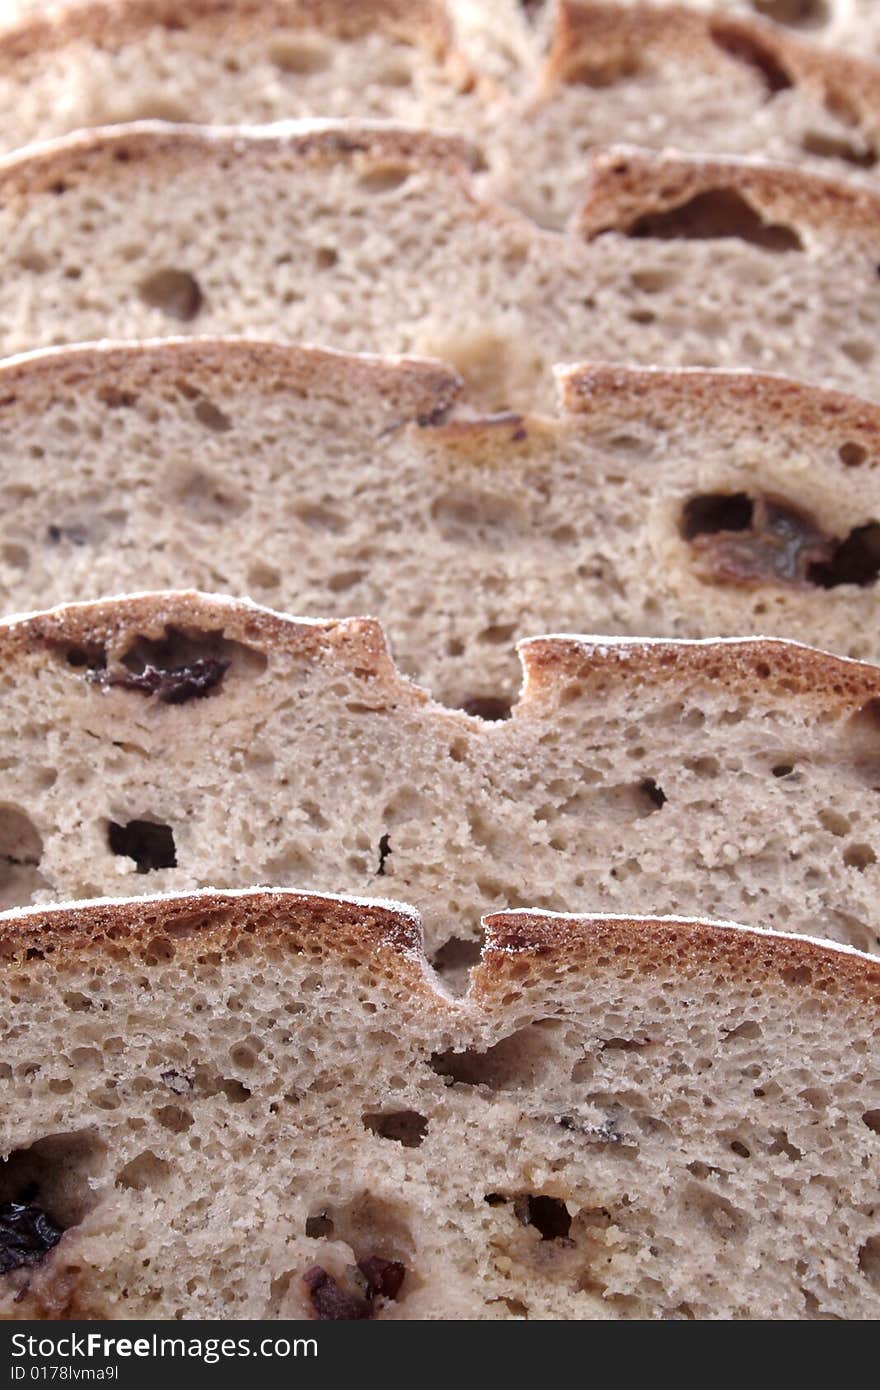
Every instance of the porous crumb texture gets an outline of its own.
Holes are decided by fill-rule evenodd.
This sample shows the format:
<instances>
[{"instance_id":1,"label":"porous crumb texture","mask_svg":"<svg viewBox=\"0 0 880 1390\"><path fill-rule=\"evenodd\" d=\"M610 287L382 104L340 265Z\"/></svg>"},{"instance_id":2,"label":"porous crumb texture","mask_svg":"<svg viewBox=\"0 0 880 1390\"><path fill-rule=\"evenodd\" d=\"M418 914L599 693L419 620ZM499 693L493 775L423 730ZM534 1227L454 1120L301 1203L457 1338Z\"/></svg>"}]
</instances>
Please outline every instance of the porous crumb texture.
<instances>
[{"instance_id":1,"label":"porous crumb texture","mask_svg":"<svg viewBox=\"0 0 880 1390\"><path fill-rule=\"evenodd\" d=\"M400 666L446 704L470 707L475 700L512 701L520 681L514 641L545 631L704 636L764 631L866 659L880 659L877 582L880 565L880 417L875 407L842 396L751 375L670 374L599 367L570 369L561 375L557 417L448 418L462 386L453 371L424 361L384 362L264 344L186 341L131 348L57 351L0 367L0 612L24 612L50 603L142 589L184 586L249 595L284 611L338 616L374 614L383 620Z\"/></svg>"},{"instance_id":2,"label":"porous crumb texture","mask_svg":"<svg viewBox=\"0 0 880 1390\"><path fill-rule=\"evenodd\" d=\"M880 70L865 58L865 43L856 57L810 42L809 25L777 25L736 9L613 3L540 5L394 0L236 0L131 0L98 2L63 7L47 18L30 17L0 35L0 148L10 149L85 127L147 119L192 123L262 122L306 116L368 116L467 132L484 150L487 186L551 225L560 225L578 200L586 151L613 142L778 158L875 184L880 134Z\"/></svg>"},{"instance_id":3,"label":"porous crumb texture","mask_svg":"<svg viewBox=\"0 0 880 1390\"><path fill-rule=\"evenodd\" d=\"M513 209L478 200L469 179L466 149L458 140L424 133L346 126L240 134L153 125L85 136L6 162L0 170L0 352L88 339L223 333L312 341L360 351L413 352L447 359L464 374L470 402L492 410L553 403L548 371L555 362L601 358L669 365L751 366L876 396L873 362L880 318L880 198L789 170L610 151L593 161L590 191L577 224L566 234L543 231Z\"/></svg>"},{"instance_id":4,"label":"porous crumb texture","mask_svg":"<svg viewBox=\"0 0 880 1390\"><path fill-rule=\"evenodd\" d=\"M523 645L526 688L510 719L490 721L440 706L396 672L374 621L300 623L229 600L170 595L75 607L3 626L0 713L5 733L1 842L4 904L260 883L368 896L379 893L412 903L423 913L428 952L455 977L472 962L482 913L510 908L699 914L818 935L874 951L880 934L876 800L880 783L880 677L876 669L775 642L593 644L573 638L537 639Z\"/></svg>"},{"instance_id":5,"label":"porous crumb texture","mask_svg":"<svg viewBox=\"0 0 880 1390\"><path fill-rule=\"evenodd\" d=\"M0 921L0 998L11 1027L0 1070L3 1196L45 1211L64 1234L41 1258L8 1272L0 1299L2 1317L364 1317L416 1319L875 1318L880 1314L880 1226L875 1179L880 1127L880 963L811 943L698 923L505 917L490 924L489 947L463 1003L438 990L418 952L418 923L387 907L255 892L58 910ZM391 1293L366 1299L362 1270L394 1269Z\"/></svg>"}]
</instances>

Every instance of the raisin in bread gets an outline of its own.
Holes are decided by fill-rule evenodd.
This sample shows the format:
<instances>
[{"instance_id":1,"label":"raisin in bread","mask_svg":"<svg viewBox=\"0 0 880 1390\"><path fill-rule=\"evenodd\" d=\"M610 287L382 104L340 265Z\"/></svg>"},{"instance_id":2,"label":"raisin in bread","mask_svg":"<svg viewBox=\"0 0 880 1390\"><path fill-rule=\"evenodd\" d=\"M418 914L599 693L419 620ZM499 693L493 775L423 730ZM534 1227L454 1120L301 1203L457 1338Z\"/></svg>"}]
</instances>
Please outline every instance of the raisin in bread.
<instances>
[{"instance_id":1,"label":"raisin in bread","mask_svg":"<svg viewBox=\"0 0 880 1390\"><path fill-rule=\"evenodd\" d=\"M551 402L550 364L599 356L663 364L761 367L875 395L872 365L880 316L880 198L789 169L617 152L593 161L591 190L577 223L567 235L545 232L508 207L479 200L469 179L466 148L456 139L373 127L293 127L238 133L146 125L76 137L0 163L0 352L89 339L242 332L358 350L423 353L450 359L467 378L470 399L492 409Z\"/></svg>"},{"instance_id":2,"label":"raisin in bread","mask_svg":"<svg viewBox=\"0 0 880 1390\"><path fill-rule=\"evenodd\" d=\"M369 896L379 891L413 903L423 913L429 953L458 966L478 936L482 913L522 906L553 910L703 914L820 935L875 950L880 932L880 837L873 802L880 779L880 670L784 642L755 640L691 643L542 638L521 645L526 686L508 721L497 717L506 709L485 687L472 708L495 718L444 708L397 672L374 620L300 622L230 599L165 594L73 606L0 625L4 741L0 854L3 906L54 899L260 883Z\"/></svg>"},{"instance_id":3,"label":"raisin in bread","mask_svg":"<svg viewBox=\"0 0 880 1390\"><path fill-rule=\"evenodd\" d=\"M97 594L185 585L251 596L288 612L381 617L401 667L446 704L462 705L484 692L512 701L521 678L513 642L549 629L692 637L758 632L793 637L859 658L880 659L877 576L880 565L880 415L875 405L758 375L579 367L561 371L558 415L468 417L454 411L461 383L451 370L422 360L390 361L244 341L187 339L141 346L80 348L40 353L0 366L0 612L17 612Z\"/></svg>"},{"instance_id":4,"label":"raisin in bread","mask_svg":"<svg viewBox=\"0 0 880 1390\"><path fill-rule=\"evenodd\" d=\"M202 0L182 6L178 0L98 0L28 20L0 37L0 149L84 127L155 118L193 123L262 122L299 117L373 117L465 131L483 147L488 186L527 210L541 222L559 227L578 200L586 149L611 142L763 156L801 162L874 183L880 136L880 69L858 58L833 54L754 19L654 5L560 4L552 13L546 55L529 42L530 25L486 5L447 6L437 0L402 5L401 0L235 0Z\"/></svg>"},{"instance_id":5,"label":"raisin in bread","mask_svg":"<svg viewBox=\"0 0 880 1390\"><path fill-rule=\"evenodd\" d=\"M880 1316L880 1235L875 1180L880 1128L880 962L807 940L692 921L560 918L515 912L488 921L488 945L465 1002L450 1000L425 968L416 917L390 905L254 891L45 909L0 918L3 1039L0 1315L13 1318L622 1319L645 1318L875 1318Z\"/></svg>"}]
</instances>

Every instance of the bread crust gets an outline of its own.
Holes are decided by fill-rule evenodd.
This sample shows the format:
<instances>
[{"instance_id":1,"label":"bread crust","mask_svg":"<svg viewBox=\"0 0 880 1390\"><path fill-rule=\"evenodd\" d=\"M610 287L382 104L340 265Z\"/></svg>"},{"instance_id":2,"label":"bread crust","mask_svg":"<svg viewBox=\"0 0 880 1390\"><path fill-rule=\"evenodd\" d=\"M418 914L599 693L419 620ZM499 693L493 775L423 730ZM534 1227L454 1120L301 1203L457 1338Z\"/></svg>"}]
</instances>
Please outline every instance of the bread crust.
<instances>
[{"instance_id":1,"label":"bread crust","mask_svg":"<svg viewBox=\"0 0 880 1390\"><path fill-rule=\"evenodd\" d=\"M868 702L880 699L880 667L823 652L793 641L758 637L690 640L638 639L554 635L523 640L517 647L525 673L520 707L570 694L572 682L580 682L585 690L608 689L611 684L688 689L697 678L736 694L763 699L797 700L837 716L859 713Z\"/></svg>"},{"instance_id":2,"label":"bread crust","mask_svg":"<svg viewBox=\"0 0 880 1390\"><path fill-rule=\"evenodd\" d=\"M775 84L801 88L851 125L875 134L880 128L880 70L875 63L802 41L780 26L761 19L693 9L683 5L581 3L577 0L561 0L557 7L544 76L545 86L577 80L577 69L585 62L600 72L629 71L656 58L675 61L710 72L717 71L721 79L735 65L743 62L760 72L762 63L775 77Z\"/></svg>"},{"instance_id":3,"label":"bread crust","mask_svg":"<svg viewBox=\"0 0 880 1390\"><path fill-rule=\"evenodd\" d=\"M41 349L0 361L0 410L32 410L57 393L90 386L100 391L139 391L167 380L170 386L187 374L203 381L216 380L258 385L261 392L310 391L324 387L345 396L359 392L380 398L402 413L402 422L437 423L453 408L464 387L461 377L449 365L426 358L378 356L241 338L191 338L150 339L127 343L86 343L58 349Z\"/></svg>"},{"instance_id":4,"label":"bread crust","mask_svg":"<svg viewBox=\"0 0 880 1390\"><path fill-rule=\"evenodd\" d=\"M727 189L737 194L769 224L782 224L805 235L819 238L842 235L873 256L880 255L880 195L840 179L829 178L798 167L734 157L707 158L670 151L655 152L630 146L621 146L597 151L589 158L585 197L571 225L589 240L611 231L627 233L640 218L680 208L698 195Z\"/></svg>"},{"instance_id":5,"label":"bread crust","mask_svg":"<svg viewBox=\"0 0 880 1390\"><path fill-rule=\"evenodd\" d=\"M260 127L189 126L149 121L86 130L14 152L0 159L0 197L15 198L63 192L68 183L111 173L123 165L166 163L172 166L208 161L222 164L245 158L256 162L281 152L304 167L329 166L341 160L357 159L368 165L388 163L439 172L459 178L464 191L474 197L469 175L479 162L479 153L463 137L369 122L350 123L315 120L291 120Z\"/></svg>"},{"instance_id":6,"label":"bread crust","mask_svg":"<svg viewBox=\"0 0 880 1390\"><path fill-rule=\"evenodd\" d=\"M737 924L668 917L649 918L567 915L524 911L494 914L483 920L486 934L482 958L471 977L470 1001L501 1007L513 977L525 985L531 976L547 980L568 967L602 969L612 958L628 958L637 974L648 974L664 964L682 977L698 980L710 974L726 979L739 976L763 985L788 989L804 987L821 995L847 995L880 1008L880 960L844 946L832 946L809 937L779 934Z\"/></svg>"},{"instance_id":7,"label":"bread crust","mask_svg":"<svg viewBox=\"0 0 880 1390\"><path fill-rule=\"evenodd\" d=\"M226 39L240 40L281 26L285 29L318 28L340 39L356 38L377 29L389 37L423 47L439 60L446 57L451 49L452 25L445 5L436 0L182 0L127 0L123 6L101 0L80 4L62 5L46 14L33 14L0 32L0 72L30 59L37 58L82 40L108 52L141 39L145 32L160 26L173 31L198 29L207 34L222 33Z\"/></svg>"},{"instance_id":8,"label":"bread crust","mask_svg":"<svg viewBox=\"0 0 880 1390\"><path fill-rule=\"evenodd\" d=\"M165 894L147 898L105 898L62 909L30 908L0 914L0 955L8 967L26 972L34 951L60 965L84 952L113 946L135 956L160 932L169 936L179 952L204 950L208 941L213 950L232 955L241 934L256 931L273 938L279 935L296 951L319 951L342 955L355 951L364 965L373 962L390 967L409 985L418 989L428 976L419 914L404 903L299 892L286 888L244 888L238 891L206 890L189 894Z\"/></svg>"},{"instance_id":9,"label":"bread crust","mask_svg":"<svg viewBox=\"0 0 880 1390\"><path fill-rule=\"evenodd\" d=\"M305 893L289 889L254 888L235 891L208 890L131 899L109 899L16 909L0 915L0 956L5 968L27 973L34 957L58 965L108 949L136 957L160 934L174 941L178 959L188 950L203 952L209 941L212 950L233 955L242 932L281 937L293 950L356 958L359 965L381 964L401 986L418 990L430 1006L461 1014L470 1004L508 1009L515 1000L502 999L514 978L520 991L572 966L582 971L601 970L610 955L628 957L640 973L671 964L682 977L700 979L711 971L729 979L738 976L767 985L830 995L849 995L880 1009L880 959L829 942L726 923L685 918L566 915L527 910L494 914L484 919L485 945L464 1000L451 999L425 960L419 913L408 906L387 901Z\"/></svg>"},{"instance_id":10,"label":"bread crust","mask_svg":"<svg viewBox=\"0 0 880 1390\"><path fill-rule=\"evenodd\" d=\"M786 377L758 372L695 368L666 369L597 363L560 366L555 372L562 414L572 417L588 417L599 425L622 423L648 411L653 419L667 413L679 423L691 422L701 430L721 426L762 430L772 433L786 429L836 451L843 436L867 451L860 467L874 469L880 462L880 411L874 405L845 392L808 385Z\"/></svg>"}]
</instances>

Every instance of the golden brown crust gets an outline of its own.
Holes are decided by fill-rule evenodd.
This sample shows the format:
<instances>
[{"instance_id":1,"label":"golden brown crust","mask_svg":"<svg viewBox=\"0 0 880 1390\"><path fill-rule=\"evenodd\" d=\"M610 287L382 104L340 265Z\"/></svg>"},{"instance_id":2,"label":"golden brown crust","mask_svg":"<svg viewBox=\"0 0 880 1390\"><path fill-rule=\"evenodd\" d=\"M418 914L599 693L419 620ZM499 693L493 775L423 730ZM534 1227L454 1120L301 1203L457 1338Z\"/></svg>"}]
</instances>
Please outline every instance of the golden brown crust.
<instances>
[{"instance_id":1,"label":"golden brown crust","mask_svg":"<svg viewBox=\"0 0 880 1390\"><path fill-rule=\"evenodd\" d=\"M687 919L566 916L513 911L485 918L486 938L482 960L471 976L470 1002L504 1007L504 997L514 987L520 989L536 980L548 983L573 967L595 972L633 967L637 975L673 974L677 980L706 985L708 977L741 985L747 981L828 996L852 996L880 1009L880 960L805 937L768 933L727 924Z\"/></svg>"},{"instance_id":2,"label":"golden brown crust","mask_svg":"<svg viewBox=\"0 0 880 1390\"><path fill-rule=\"evenodd\" d=\"M880 129L880 68L875 63L802 41L778 26L758 18L703 12L677 5L581 3L577 0L562 0L556 10L554 28L544 76L546 86L577 81L585 75L600 83L626 77L660 62L671 61L716 73L722 82L734 65L748 64L768 85L768 97L787 86L802 88L844 121L873 134Z\"/></svg>"},{"instance_id":3,"label":"golden brown crust","mask_svg":"<svg viewBox=\"0 0 880 1390\"><path fill-rule=\"evenodd\" d=\"M571 225L589 240L610 231L628 233L640 219L682 207L698 195L722 190L735 192L769 225L789 227L792 231L820 236L843 235L868 255L880 257L880 195L847 182L819 176L798 167L731 158L711 158L668 151L657 152L622 146L596 152L589 160L586 193Z\"/></svg>"},{"instance_id":4,"label":"golden brown crust","mask_svg":"<svg viewBox=\"0 0 880 1390\"><path fill-rule=\"evenodd\" d=\"M173 31L200 31L208 35L222 33L225 41L242 41L258 33L271 33L273 29L315 28L339 39L355 39L378 29L392 39L423 47L439 61L449 54L452 26L442 0L125 0L124 5L111 0L94 0L55 8L49 13L30 16L0 32L0 70L10 70L28 60L40 59L72 43L85 42L108 52L139 41L149 29L160 27Z\"/></svg>"},{"instance_id":5,"label":"golden brown crust","mask_svg":"<svg viewBox=\"0 0 880 1390\"><path fill-rule=\"evenodd\" d=\"M207 948L233 958L254 933L286 949L320 959L355 962L422 999L427 1009L452 1013L474 1005L505 1012L530 985L545 985L581 969L586 976L610 968L656 974L673 973L677 980L746 982L834 997L849 997L880 1009L880 960L814 940L689 919L566 916L525 911L497 914L485 919L486 943L463 1006L443 995L425 962L418 914L397 904L316 895L287 890L250 889L237 892L215 891L14 910L0 916L0 960L6 969L34 972L105 954L186 962L187 953L202 954Z\"/></svg>"},{"instance_id":6,"label":"golden brown crust","mask_svg":"<svg viewBox=\"0 0 880 1390\"><path fill-rule=\"evenodd\" d=\"M453 407L463 388L462 378L445 363L410 357L392 358L238 338L184 338L122 343L104 343L40 350L0 362L0 412L18 409L32 411L59 392L91 388L99 392L136 393L147 388L196 390L227 389L230 382L258 389L261 395L298 391L336 396L351 401L353 394L367 395L407 420L430 424L440 419Z\"/></svg>"},{"instance_id":7,"label":"golden brown crust","mask_svg":"<svg viewBox=\"0 0 880 1390\"><path fill-rule=\"evenodd\" d=\"M190 894L101 901L75 905L54 905L0 914L0 957L8 968L30 970L32 961L51 958L56 965L70 958L107 950L137 955L156 951L156 937L170 943L176 958L208 949L233 956L242 937L257 932L299 952L345 956L355 953L363 963L389 963L416 987L422 982L425 970L421 924L417 914L403 905L301 893L284 889L259 889L236 892L205 891Z\"/></svg>"},{"instance_id":8,"label":"golden brown crust","mask_svg":"<svg viewBox=\"0 0 880 1390\"><path fill-rule=\"evenodd\" d=\"M0 197L11 198L63 193L81 180L114 174L133 166L158 163L170 168L190 163L224 167L242 160L258 162L283 154L302 167L318 167L352 159L366 166L386 164L445 172L460 179L464 190L470 191L469 174L479 160L477 152L461 137L388 126L311 121L290 121L262 127L205 127L146 122L82 131L0 158Z\"/></svg>"},{"instance_id":9,"label":"golden brown crust","mask_svg":"<svg viewBox=\"0 0 880 1390\"><path fill-rule=\"evenodd\" d=\"M782 431L829 451L831 464L845 443L856 443L867 455L860 467L871 469L880 466L880 408L844 392L816 387L776 375L715 369L660 369L589 363L558 368L556 373L562 412L598 429L631 422L634 416L648 415L652 428L660 428L666 416L675 429L698 429L702 435L724 427L735 431L740 438L744 433L771 434ZM840 459L841 477L846 476L846 465Z\"/></svg>"},{"instance_id":10,"label":"golden brown crust","mask_svg":"<svg viewBox=\"0 0 880 1390\"><path fill-rule=\"evenodd\" d=\"M680 691L691 690L697 681L763 702L770 700L801 701L836 716L859 712L869 701L880 699L880 668L784 640L755 638L690 641L561 636L531 638L517 644L526 678L519 708L574 698L582 691L595 699L612 689L632 684L640 689L672 686Z\"/></svg>"}]
</instances>

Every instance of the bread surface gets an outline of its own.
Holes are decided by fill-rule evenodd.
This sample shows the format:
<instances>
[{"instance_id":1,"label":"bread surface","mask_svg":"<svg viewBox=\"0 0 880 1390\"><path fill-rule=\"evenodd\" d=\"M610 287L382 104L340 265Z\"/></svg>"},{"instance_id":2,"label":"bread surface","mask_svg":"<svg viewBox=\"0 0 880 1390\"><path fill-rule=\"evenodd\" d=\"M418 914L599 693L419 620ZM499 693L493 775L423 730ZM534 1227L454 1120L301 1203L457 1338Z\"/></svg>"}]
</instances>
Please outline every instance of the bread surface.
<instances>
[{"instance_id":1,"label":"bread surface","mask_svg":"<svg viewBox=\"0 0 880 1390\"><path fill-rule=\"evenodd\" d=\"M1 848L4 904L260 883L368 896L379 892L413 903L423 915L429 952L454 971L471 958L482 914L512 908L699 914L827 937L868 949L878 945L878 838L873 803L880 780L879 669L783 642L753 640L697 643L548 637L521 644L526 683L509 720L489 720L438 705L394 668L380 626L371 620L304 622L221 597L163 594L63 608L0 626L5 757ZM486 696L478 708L495 717L504 710Z\"/></svg>"},{"instance_id":2,"label":"bread surface","mask_svg":"<svg viewBox=\"0 0 880 1390\"><path fill-rule=\"evenodd\" d=\"M468 402L492 411L551 404L550 369L556 362L601 358L670 366L749 366L876 396L875 342L880 314L880 197L791 169L618 150L595 156L583 208L567 235L544 231L510 207L480 199L471 180L472 151L457 138L377 126L308 124L243 132L149 125L85 134L0 162L0 349L5 353L76 340L226 333L316 342L347 349L425 354L449 360L465 376Z\"/></svg>"},{"instance_id":3,"label":"bread surface","mask_svg":"<svg viewBox=\"0 0 880 1390\"><path fill-rule=\"evenodd\" d=\"M0 366L0 611L21 612L68 600L180 584L253 597L285 611L337 616L373 614L383 620L399 664L444 703L458 706L485 696L511 701L521 679L515 641L548 630L699 637L757 632L789 636L857 658L880 660L877 577L880 566L880 415L871 404L768 377L693 371L680 374L589 365L561 371L556 415L468 416L457 374L435 362L380 360L270 344L189 339L138 346L56 350Z\"/></svg>"},{"instance_id":4,"label":"bread surface","mask_svg":"<svg viewBox=\"0 0 880 1390\"><path fill-rule=\"evenodd\" d=\"M418 919L394 906L260 891L39 910L0 918L2 1014L15 1023L4 1045L2 1131L4 1196L51 1216L57 1241L3 1276L0 1314L16 1318L365 1317L434 1319L687 1318L876 1318L880 1309L876 1199L880 962L808 941L699 922L556 918L514 912L489 921L486 952L463 1002L440 990L420 955Z\"/></svg>"}]
</instances>

